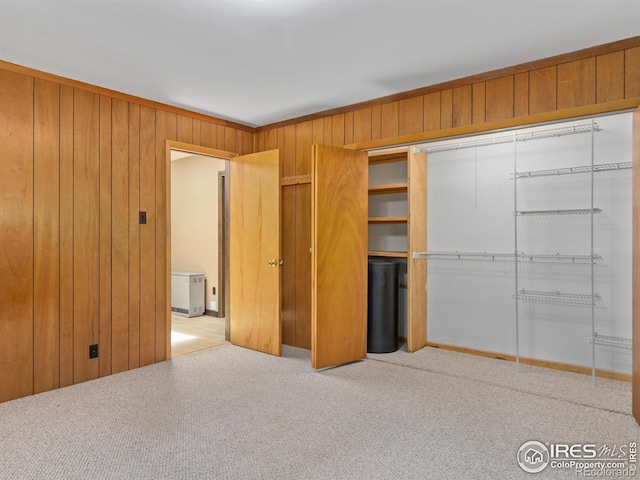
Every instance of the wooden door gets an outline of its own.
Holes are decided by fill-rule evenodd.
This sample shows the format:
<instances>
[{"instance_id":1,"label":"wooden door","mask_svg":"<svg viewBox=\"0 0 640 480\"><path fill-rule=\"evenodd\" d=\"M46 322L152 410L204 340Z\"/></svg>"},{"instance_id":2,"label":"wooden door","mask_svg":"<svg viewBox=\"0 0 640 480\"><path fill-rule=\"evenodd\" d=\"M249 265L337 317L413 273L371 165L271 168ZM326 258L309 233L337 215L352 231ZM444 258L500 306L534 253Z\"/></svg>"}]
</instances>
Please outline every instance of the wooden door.
<instances>
[{"instance_id":1,"label":"wooden door","mask_svg":"<svg viewBox=\"0 0 640 480\"><path fill-rule=\"evenodd\" d=\"M230 340L232 344L275 355L281 356L280 288L280 204L279 167L280 159L278 149L259 153L236 157L230 160L230 211L229 215L230 235L229 247L230 261L230 303L228 312L230 324Z\"/></svg>"},{"instance_id":2,"label":"wooden door","mask_svg":"<svg viewBox=\"0 0 640 480\"><path fill-rule=\"evenodd\" d=\"M312 197L312 334L312 367L317 369L355 361L366 358L367 318L368 187L368 157L367 153L316 144L313 148Z\"/></svg>"}]
</instances>

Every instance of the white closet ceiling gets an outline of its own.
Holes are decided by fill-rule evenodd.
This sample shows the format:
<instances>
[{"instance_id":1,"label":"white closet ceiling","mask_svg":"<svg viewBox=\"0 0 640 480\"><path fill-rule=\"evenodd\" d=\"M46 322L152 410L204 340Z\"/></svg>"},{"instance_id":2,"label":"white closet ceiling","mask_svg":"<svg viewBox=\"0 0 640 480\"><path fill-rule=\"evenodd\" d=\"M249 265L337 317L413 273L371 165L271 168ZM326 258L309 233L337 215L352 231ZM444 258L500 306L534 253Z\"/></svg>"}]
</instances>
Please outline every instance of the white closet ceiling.
<instances>
[{"instance_id":1,"label":"white closet ceiling","mask_svg":"<svg viewBox=\"0 0 640 480\"><path fill-rule=\"evenodd\" d=\"M247 124L257 126L525 62L640 35L640 0L127 0L0 0L0 59L145 98Z\"/></svg>"}]
</instances>

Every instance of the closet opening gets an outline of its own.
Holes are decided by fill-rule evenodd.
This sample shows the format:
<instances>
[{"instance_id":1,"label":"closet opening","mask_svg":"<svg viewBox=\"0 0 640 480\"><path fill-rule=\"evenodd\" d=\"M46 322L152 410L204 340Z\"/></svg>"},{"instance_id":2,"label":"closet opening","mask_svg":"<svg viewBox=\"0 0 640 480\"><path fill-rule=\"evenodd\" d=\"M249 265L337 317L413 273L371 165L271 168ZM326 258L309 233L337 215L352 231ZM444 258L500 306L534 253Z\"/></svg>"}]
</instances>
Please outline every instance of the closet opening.
<instances>
[{"instance_id":1,"label":"closet opening","mask_svg":"<svg viewBox=\"0 0 640 480\"><path fill-rule=\"evenodd\" d=\"M596 377L630 380L632 368L632 152L632 113L620 112L432 142L412 147L427 154L427 251L411 251L411 257L427 263L427 345L514 360L517 369L523 363L590 374L595 385Z\"/></svg>"}]
</instances>

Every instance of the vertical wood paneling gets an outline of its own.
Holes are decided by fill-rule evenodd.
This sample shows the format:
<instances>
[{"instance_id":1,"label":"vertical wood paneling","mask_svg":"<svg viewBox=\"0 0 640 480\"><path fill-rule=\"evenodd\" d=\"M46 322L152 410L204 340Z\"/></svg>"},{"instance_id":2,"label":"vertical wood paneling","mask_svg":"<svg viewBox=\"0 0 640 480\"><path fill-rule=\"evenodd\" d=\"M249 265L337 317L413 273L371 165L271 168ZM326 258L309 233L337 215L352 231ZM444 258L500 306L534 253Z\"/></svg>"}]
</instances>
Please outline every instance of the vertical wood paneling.
<instances>
[{"instance_id":1,"label":"vertical wood paneling","mask_svg":"<svg viewBox=\"0 0 640 480\"><path fill-rule=\"evenodd\" d=\"M382 138L385 138L398 136L399 128L399 102L394 102L386 103L381 106L381 132Z\"/></svg>"},{"instance_id":2,"label":"vertical wood paneling","mask_svg":"<svg viewBox=\"0 0 640 480\"><path fill-rule=\"evenodd\" d=\"M36 79L34 86L34 149L33 153L34 171L34 276L33 280L34 300L33 340L34 356L33 374L34 394L58 388L59 384L59 348L60 344L59 331L59 282L60 214L59 201L60 197L59 150L60 124L59 126L60 88L58 84L47 81Z\"/></svg>"},{"instance_id":3,"label":"vertical wood paneling","mask_svg":"<svg viewBox=\"0 0 640 480\"><path fill-rule=\"evenodd\" d=\"M217 136L216 125L208 122L202 122L201 127L201 145L210 148L217 148Z\"/></svg>"},{"instance_id":4,"label":"vertical wood paneling","mask_svg":"<svg viewBox=\"0 0 640 480\"><path fill-rule=\"evenodd\" d=\"M111 282L112 276L111 250L112 222L112 148L112 98L101 95L100 100L100 223L99 227L100 233L100 285L99 370L99 376L105 376L112 373L112 350L111 337L112 317L111 300L112 286Z\"/></svg>"},{"instance_id":5,"label":"vertical wood paneling","mask_svg":"<svg viewBox=\"0 0 640 480\"><path fill-rule=\"evenodd\" d=\"M138 213L140 209L140 105L129 103L129 110L129 273L128 283L129 291L129 303L128 307L129 323L129 368L137 368L140 364L140 229Z\"/></svg>"},{"instance_id":6,"label":"vertical wood paneling","mask_svg":"<svg viewBox=\"0 0 640 480\"><path fill-rule=\"evenodd\" d=\"M225 147L225 127L217 124L216 129L216 145L218 146L214 147L221 150L226 150Z\"/></svg>"},{"instance_id":7,"label":"vertical wood paneling","mask_svg":"<svg viewBox=\"0 0 640 480\"><path fill-rule=\"evenodd\" d=\"M177 135L177 141L190 144L193 143L193 122L192 118L182 115L177 115L178 128Z\"/></svg>"},{"instance_id":8,"label":"vertical wood paneling","mask_svg":"<svg viewBox=\"0 0 640 480\"><path fill-rule=\"evenodd\" d=\"M142 105L140 112L140 210L147 213L147 224L139 226L140 242L140 303L139 307L140 327L140 367L155 362L156 329L155 319L156 315L156 229L156 175L155 150L156 110Z\"/></svg>"},{"instance_id":9,"label":"vertical wood paneling","mask_svg":"<svg viewBox=\"0 0 640 480\"><path fill-rule=\"evenodd\" d=\"M443 90L440 94L441 101L440 104L440 128L451 128L453 125L453 93L451 89Z\"/></svg>"},{"instance_id":10,"label":"vertical wood paneling","mask_svg":"<svg viewBox=\"0 0 640 480\"><path fill-rule=\"evenodd\" d=\"M236 148L235 152L239 155L243 155L246 153L250 153L249 151L245 152L244 147L245 146L243 136L242 134L243 132L239 130L235 130L236 141L235 142Z\"/></svg>"},{"instance_id":11,"label":"vertical wood paneling","mask_svg":"<svg viewBox=\"0 0 640 480\"><path fill-rule=\"evenodd\" d=\"M99 95L74 88L74 242L74 328L73 332L74 354L74 383L97 378L99 374L99 358L89 359L89 345L99 343L99 293L100 289L99 266L99 142Z\"/></svg>"},{"instance_id":12,"label":"vertical wood paneling","mask_svg":"<svg viewBox=\"0 0 640 480\"><path fill-rule=\"evenodd\" d=\"M472 120L473 124L484 123L486 118L486 111L485 92L486 82L480 82L472 84Z\"/></svg>"},{"instance_id":13,"label":"vertical wood paneling","mask_svg":"<svg viewBox=\"0 0 640 480\"><path fill-rule=\"evenodd\" d=\"M370 107L354 111L354 143L369 141L373 138L371 136L372 114L372 110Z\"/></svg>"},{"instance_id":14,"label":"vertical wood paneling","mask_svg":"<svg viewBox=\"0 0 640 480\"><path fill-rule=\"evenodd\" d=\"M311 149L313 133L313 123L309 121L296 124L295 137L295 175L305 175L311 173Z\"/></svg>"},{"instance_id":15,"label":"vertical wood paneling","mask_svg":"<svg viewBox=\"0 0 640 480\"><path fill-rule=\"evenodd\" d=\"M422 96L412 98L399 101L399 135L404 135L418 133L422 132L423 124L423 117L424 113L423 100Z\"/></svg>"},{"instance_id":16,"label":"vertical wood paneling","mask_svg":"<svg viewBox=\"0 0 640 480\"><path fill-rule=\"evenodd\" d=\"M529 111L529 72L525 72L514 75L514 116L519 117L528 115Z\"/></svg>"},{"instance_id":17,"label":"vertical wood paneling","mask_svg":"<svg viewBox=\"0 0 640 480\"><path fill-rule=\"evenodd\" d=\"M112 225L112 370L114 374L128 369L129 343L129 198L129 107L128 103L114 98L112 108L112 174L113 178L112 195L112 209L113 214Z\"/></svg>"},{"instance_id":18,"label":"vertical wood paneling","mask_svg":"<svg viewBox=\"0 0 640 480\"><path fill-rule=\"evenodd\" d=\"M331 145L332 143L332 118L330 117L326 117L322 120L324 120L324 139L323 143L327 145Z\"/></svg>"},{"instance_id":19,"label":"vertical wood paneling","mask_svg":"<svg viewBox=\"0 0 640 480\"><path fill-rule=\"evenodd\" d=\"M623 99L624 97L624 50L603 55L596 57L596 102L599 103Z\"/></svg>"},{"instance_id":20,"label":"vertical wood paneling","mask_svg":"<svg viewBox=\"0 0 640 480\"><path fill-rule=\"evenodd\" d=\"M640 96L640 47L637 47L625 50L625 98L630 98Z\"/></svg>"},{"instance_id":21,"label":"vertical wood paneling","mask_svg":"<svg viewBox=\"0 0 640 480\"><path fill-rule=\"evenodd\" d=\"M255 148L255 152L261 152L266 150L265 146L265 142L266 132L264 131L260 131L256 136Z\"/></svg>"},{"instance_id":22,"label":"vertical wood paneling","mask_svg":"<svg viewBox=\"0 0 640 480\"><path fill-rule=\"evenodd\" d=\"M354 116L353 112L347 112L344 116L344 123L345 127L344 132L344 145L352 144L354 140Z\"/></svg>"},{"instance_id":23,"label":"vertical wood paneling","mask_svg":"<svg viewBox=\"0 0 640 480\"><path fill-rule=\"evenodd\" d=\"M296 304L296 285L297 281L296 276L296 223L295 208L296 210L295 186L284 186L282 189L282 203L283 214L281 218L282 230L281 249L281 253L283 261L282 270L282 285L281 297L282 319L282 343L287 345L296 346L296 333L295 335L297 309Z\"/></svg>"},{"instance_id":24,"label":"vertical wood paneling","mask_svg":"<svg viewBox=\"0 0 640 480\"><path fill-rule=\"evenodd\" d=\"M324 144L324 124L323 119L317 119L312 121L312 144Z\"/></svg>"},{"instance_id":25,"label":"vertical wood paneling","mask_svg":"<svg viewBox=\"0 0 640 480\"><path fill-rule=\"evenodd\" d=\"M555 66L529 71L529 114L534 115L540 113L556 110L557 100L557 70Z\"/></svg>"},{"instance_id":26,"label":"vertical wood paneling","mask_svg":"<svg viewBox=\"0 0 640 480\"><path fill-rule=\"evenodd\" d=\"M558 79L558 109L572 108L589 104L594 104L596 101L596 75L595 58L591 57L586 59L558 65L557 73Z\"/></svg>"},{"instance_id":27,"label":"vertical wood paneling","mask_svg":"<svg viewBox=\"0 0 640 480\"><path fill-rule=\"evenodd\" d=\"M289 125L284 128L284 144L282 149L283 171L282 176L291 176L296 175L296 125Z\"/></svg>"},{"instance_id":28,"label":"vertical wood paneling","mask_svg":"<svg viewBox=\"0 0 640 480\"><path fill-rule=\"evenodd\" d=\"M441 95L439 91L434 93L423 95L423 101L424 109L423 116L424 120L423 129L424 132L440 129L441 121Z\"/></svg>"},{"instance_id":29,"label":"vertical wood paneling","mask_svg":"<svg viewBox=\"0 0 640 480\"><path fill-rule=\"evenodd\" d=\"M199 119L193 119L192 122L192 143L196 145L202 145L201 136L201 129L202 121Z\"/></svg>"},{"instance_id":30,"label":"vertical wood paneling","mask_svg":"<svg viewBox=\"0 0 640 480\"><path fill-rule=\"evenodd\" d=\"M28 395L33 393L33 261L33 214L34 210L33 195L33 119L33 78L4 71L0 71L0 104L2 108L0 115L0 144L4 161L0 164L0 196L2 203L0 237L0 306L0 402Z\"/></svg>"},{"instance_id":31,"label":"vertical wood paneling","mask_svg":"<svg viewBox=\"0 0 640 480\"><path fill-rule=\"evenodd\" d=\"M253 153L253 134L250 132L245 131L241 131L242 136L243 148L243 152L246 154Z\"/></svg>"},{"instance_id":32,"label":"vertical wood paneling","mask_svg":"<svg viewBox=\"0 0 640 480\"><path fill-rule=\"evenodd\" d=\"M230 152L236 152L236 140L235 129L228 127L224 127L224 150Z\"/></svg>"},{"instance_id":33,"label":"vertical wood paneling","mask_svg":"<svg viewBox=\"0 0 640 480\"><path fill-rule=\"evenodd\" d=\"M167 151L166 140L176 140L177 134L177 120L175 114L157 110L156 115L156 148L155 152L156 160L156 305L156 335L155 358L156 362L165 360L171 352L166 350L170 340L167 329L170 324L169 286L170 282L170 275L167 269L167 263L170 256L168 236L169 231L167 221L168 198Z\"/></svg>"},{"instance_id":34,"label":"vertical wood paneling","mask_svg":"<svg viewBox=\"0 0 640 480\"><path fill-rule=\"evenodd\" d=\"M295 215L296 246L295 251L295 304L296 308L295 323L295 343L297 347L311 349L311 257L310 253L311 243L311 185L307 184L295 185L295 200L296 204ZM309 148L309 157L311 158L311 148ZM308 165L311 166L311 159Z\"/></svg>"},{"instance_id":35,"label":"vertical wood paneling","mask_svg":"<svg viewBox=\"0 0 640 480\"><path fill-rule=\"evenodd\" d=\"M332 145L341 147L344 146L345 132L345 118L344 114L339 114L331 116Z\"/></svg>"},{"instance_id":36,"label":"vertical wood paneling","mask_svg":"<svg viewBox=\"0 0 640 480\"><path fill-rule=\"evenodd\" d=\"M73 227L74 203L73 180L73 115L74 107L73 88L61 85L60 90L60 387L73 385L73 326L74 308L73 291L74 275L73 256L74 244Z\"/></svg>"},{"instance_id":37,"label":"vertical wood paneling","mask_svg":"<svg viewBox=\"0 0 640 480\"><path fill-rule=\"evenodd\" d=\"M514 77L512 75L486 81L486 121L488 122L500 120L513 117L514 111Z\"/></svg>"},{"instance_id":38,"label":"vertical wood paneling","mask_svg":"<svg viewBox=\"0 0 640 480\"><path fill-rule=\"evenodd\" d=\"M265 151L274 149L278 148L278 129L274 129L267 131L265 134Z\"/></svg>"},{"instance_id":39,"label":"vertical wood paneling","mask_svg":"<svg viewBox=\"0 0 640 480\"><path fill-rule=\"evenodd\" d=\"M382 120L381 113L382 109L380 105L376 105L371 107L371 140L377 140L382 138Z\"/></svg>"},{"instance_id":40,"label":"vertical wood paneling","mask_svg":"<svg viewBox=\"0 0 640 480\"><path fill-rule=\"evenodd\" d=\"M453 89L453 126L456 127L470 125L472 121L472 89L471 85L464 86Z\"/></svg>"}]
</instances>

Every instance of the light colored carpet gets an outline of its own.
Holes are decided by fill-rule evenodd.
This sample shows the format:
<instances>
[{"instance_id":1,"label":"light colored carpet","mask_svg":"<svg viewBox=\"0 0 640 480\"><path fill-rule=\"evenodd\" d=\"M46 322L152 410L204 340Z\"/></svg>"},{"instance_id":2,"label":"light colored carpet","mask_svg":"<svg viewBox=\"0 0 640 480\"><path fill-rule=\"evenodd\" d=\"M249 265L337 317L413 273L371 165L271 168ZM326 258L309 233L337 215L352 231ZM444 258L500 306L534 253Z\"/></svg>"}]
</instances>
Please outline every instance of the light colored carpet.
<instances>
[{"instance_id":1,"label":"light colored carpet","mask_svg":"<svg viewBox=\"0 0 640 480\"><path fill-rule=\"evenodd\" d=\"M519 373L514 362L499 360L429 347L410 354L406 352L406 345L396 352L385 354L368 354L368 358L376 361L392 363L431 372L453 376L484 384L499 386L512 390L565 401L579 405L590 406L605 410L631 415L631 383L601 378L597 377L594 388L591 376L521 364Z\"/></svg>"},{"instance_id":2,"label":"light colored carpet","mask_svg":"<svg viewBox=\"0 0 640 480\"><path fill-rule=\"evenodd\" d=\"M421 479L463 479L572 478L574 472L548 469L536 475L524 473L516 464L516 451L525 440L622 444L639 438L640 428L630 415L547 395L541 390L524 391L495 381L503 374L501 361L489 360L498 366L493 374L484 365L478 379L455 370L455 359L449 372L436 371L436 363L406 366L389 362L403 353L363 361L319 372L310 369L310 352L284 346L282 359L226 344L158 364L55 391L0 404L0 479ZM575 382L589 382L584 376L569 374L563 388L570 390ZM468 357L481 364L487 359ZM618 394L628 395L623 387Z\"/></svg>"}]
</instances>

